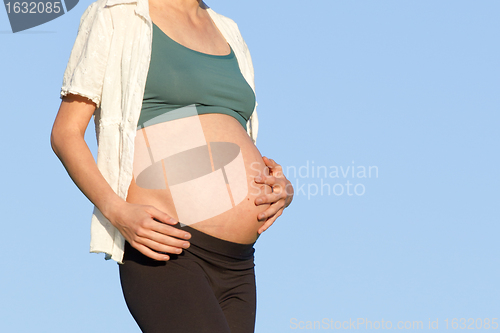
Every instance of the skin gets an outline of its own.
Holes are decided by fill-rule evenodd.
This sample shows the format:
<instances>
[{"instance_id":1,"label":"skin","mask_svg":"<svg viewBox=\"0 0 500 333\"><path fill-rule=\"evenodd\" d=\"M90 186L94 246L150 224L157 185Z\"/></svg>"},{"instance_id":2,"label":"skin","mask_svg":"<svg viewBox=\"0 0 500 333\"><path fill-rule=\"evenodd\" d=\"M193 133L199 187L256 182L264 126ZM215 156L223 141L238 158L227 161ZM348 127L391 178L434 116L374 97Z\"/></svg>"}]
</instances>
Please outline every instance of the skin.
<instances>
[{"instance_id":1,"label":"skin","mask_svg":"<svg viewBox=\"0 0 500 333\"><path fill-rule=\"evenodd\" d=\"M269 228L282 213L284 209L289 206L293 199L294 192L291 182L284 176L281 165L263 155L263 160L270 171L268 176L262 174L261 176L255 177L255 182L261 184L267 184L273 188L273 193L257 197L254 204L259 205L270 203L271 205L267 210L260 214L259 213L258 219L265 222L263 226L257 231L260 235Z\"/></svg>"},{"instance_id":2,"label":"skin","mask_svg":"<svg viewBox=\"0 0 500 333\"><path fill-rule=\"evenodd\" d=\"M85 97L69 94L63 98L53 125L50 139L52 148L76 185L82 192L120 232L131 245L143 254L153 259L161 261L169 260L169 256L157 252L178 253L190 246L189 240L191 235L172 226L179 222L153 206L129 203L116 194L101 174L84 139L86 129L96 108L95 103ZM200 52L218 55L229 54L229 46L205 10L200 7L200 0L150 0L150 15L153 22L173 39L185 46ZM269 176L255 177L255 183L270 185L273 189L273 193L263 195L255 199L255 205L271 204L268 209L259 215L258 219L264 223L258 231L259 235L269 228L293 199L293 187L283 174L282 167L273 160L263 156L264 161L269 168Z\"/></svg>"}]
</instances>

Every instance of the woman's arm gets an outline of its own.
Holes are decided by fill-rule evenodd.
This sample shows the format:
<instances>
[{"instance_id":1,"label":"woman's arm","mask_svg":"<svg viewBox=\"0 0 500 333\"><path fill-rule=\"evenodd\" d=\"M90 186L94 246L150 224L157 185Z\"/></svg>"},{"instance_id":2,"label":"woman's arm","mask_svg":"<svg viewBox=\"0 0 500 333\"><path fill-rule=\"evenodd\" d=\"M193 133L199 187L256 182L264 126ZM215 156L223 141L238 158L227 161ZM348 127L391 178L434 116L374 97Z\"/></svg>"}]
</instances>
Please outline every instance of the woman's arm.
<instances>
[{"instance_id":1,"label":"woman's arm","mask_svg":"<svg viewBox=\"0 0 500 333\"><path fill-rule=\"evenodd\" d=\"M95 103L88 99L79 95L69 94L63 98L57 115L54 122L50 138L52 149L61 161L73 181L82 192L122 234L131 245L145 255L156 260L168 260L170 256L155 252L180 253L185 248L189 247L189 242L184 240L192 235L169 225L175 225L177 222L167 214L150 205L143 205L128 203L116 194L100 172L84 139L84 134L96 107Z\"/></svg>"}]
</instances>

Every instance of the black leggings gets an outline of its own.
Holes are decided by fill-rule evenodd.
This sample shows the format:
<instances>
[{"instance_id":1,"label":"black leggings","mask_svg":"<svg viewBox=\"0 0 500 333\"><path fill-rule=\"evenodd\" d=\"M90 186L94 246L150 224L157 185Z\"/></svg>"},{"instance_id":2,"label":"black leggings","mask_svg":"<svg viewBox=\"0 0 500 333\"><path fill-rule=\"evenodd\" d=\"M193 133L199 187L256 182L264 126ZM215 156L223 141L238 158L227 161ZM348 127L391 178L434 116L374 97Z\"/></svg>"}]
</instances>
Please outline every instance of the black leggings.
<instances>
[{"instance_id":1,"label":"black leggings","mask_svg":"<svg viewBox=\"0 0 500 333\"><path fill-rule=\"evenodd\" d=\"M119 265L121 284L126 303L132 315L143 332L148 333L254 333L256 306L256 290L254 268L254 244L239 244L217 238L187 226L181 227L191 234L190 247L179 254L169 254L170 261L157 261L145 256L126 242L123 264ZM176 227L181 229L179 222Z\"/></svg>"}]
</instances>

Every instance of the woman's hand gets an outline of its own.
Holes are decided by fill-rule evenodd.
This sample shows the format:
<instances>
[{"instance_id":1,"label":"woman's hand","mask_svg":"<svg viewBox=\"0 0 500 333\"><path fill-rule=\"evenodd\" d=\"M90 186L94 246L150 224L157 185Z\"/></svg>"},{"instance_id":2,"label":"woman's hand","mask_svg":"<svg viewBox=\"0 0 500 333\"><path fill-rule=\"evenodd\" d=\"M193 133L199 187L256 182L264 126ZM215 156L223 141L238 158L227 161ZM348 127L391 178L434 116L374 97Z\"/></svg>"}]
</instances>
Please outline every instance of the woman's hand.
<instances>
[{"instance_id":1,"label":"woman's hand","mask_svg":"<svg viewBox=\"0 0 500 333\"><path fill-rule=\"evenodd\" d=\"M179 223L167 214L150 205L135 204L124 201L118 207L114 209L115 214L112 218L112 223L120 232L131 245L143 254L155 260L169 260L169 256L164 253L172 253L177 254L181 253L183 248L187 248L191 245L185 240L191 237L190 233L171 226Z\"/></svg>"},{"instance_id":2,"label":"woman's hand","mask_svg":"<svg viewBox=\"0 0 500 333\"><path fill-rule=\"evenodd\" d=\"M266 165L269 169L269 176L263 175L255 177L255 182L261 184L266 184L272 187L274 193L267 194L256 198L255 203L257 205L270 203L271 204L269 208L258 216L258 220L262 221L266 221L263 226L257 231L260 234L269 228L282 213L284 209L289 206L293 199L294 192L293 187L289 180L284 176L281 165L278 164L273 160L263 156L263 159Z\"/></svg>"}]
</instances>

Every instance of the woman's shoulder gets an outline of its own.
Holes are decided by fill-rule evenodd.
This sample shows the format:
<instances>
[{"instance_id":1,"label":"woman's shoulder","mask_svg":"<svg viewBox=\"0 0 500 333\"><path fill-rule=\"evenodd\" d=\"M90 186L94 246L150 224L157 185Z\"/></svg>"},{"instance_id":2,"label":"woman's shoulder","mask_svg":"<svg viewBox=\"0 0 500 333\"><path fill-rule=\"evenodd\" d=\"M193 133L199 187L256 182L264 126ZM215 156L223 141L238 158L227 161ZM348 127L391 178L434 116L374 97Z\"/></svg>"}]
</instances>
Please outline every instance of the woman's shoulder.
<instances>
[{"instance_id":1,"label":"woman's shoulder","mask_svg":"<svg viewBox=\"0 0 500 333\"><path fill-rule=\"evenodd\" d=\"M96 0L88 5L82 16L83 17L90 14L96 13L101 10L105 7L108 0Z\"/></svg>"},{"instance_id":2,"label":"woman's shoulder","mask_svg":"<svg viewBox=\"0 0 500 333\"><path fill-rule=\"evenodd\" d=\"M83 13L80 19L80 26L86 22L94 22L97 17L101 15L103 15L103 10L102 10L106 5L107 0L97 0L89 4Z\"/></svg>"},{"instance_id":3,"label":"woman's shoulder","mask_svg":"<svg viewBox=\"0 0 500 333\"><path fill-rule=\"evenodd\" d=\"M106 33L111 33L112 30L121 31L126 26L134 22L138 24L134 19L136 16L136 8L139 1L145 2L149 0L96 0L88 5L81 17L80 21L80 25L86 25L94 27L94 26L99 25L106 29ZM138 16L136 21L140 21Z\"/></svg>"},{"instance_id":4,"label":"woman's shoulder","mask_svg":"<svg viewBox=\"0 0 500 333\"><path fill-rule=\"evenodd\" d=\"M201 6L207 10L211 15L212 18L216 18L219 22L220 23L224 24L226 27L234 30L238 30L238 26L234 20L228 17L217 12L210 7L203 1L201 1Z\"/></svg>"}]
</instances>

